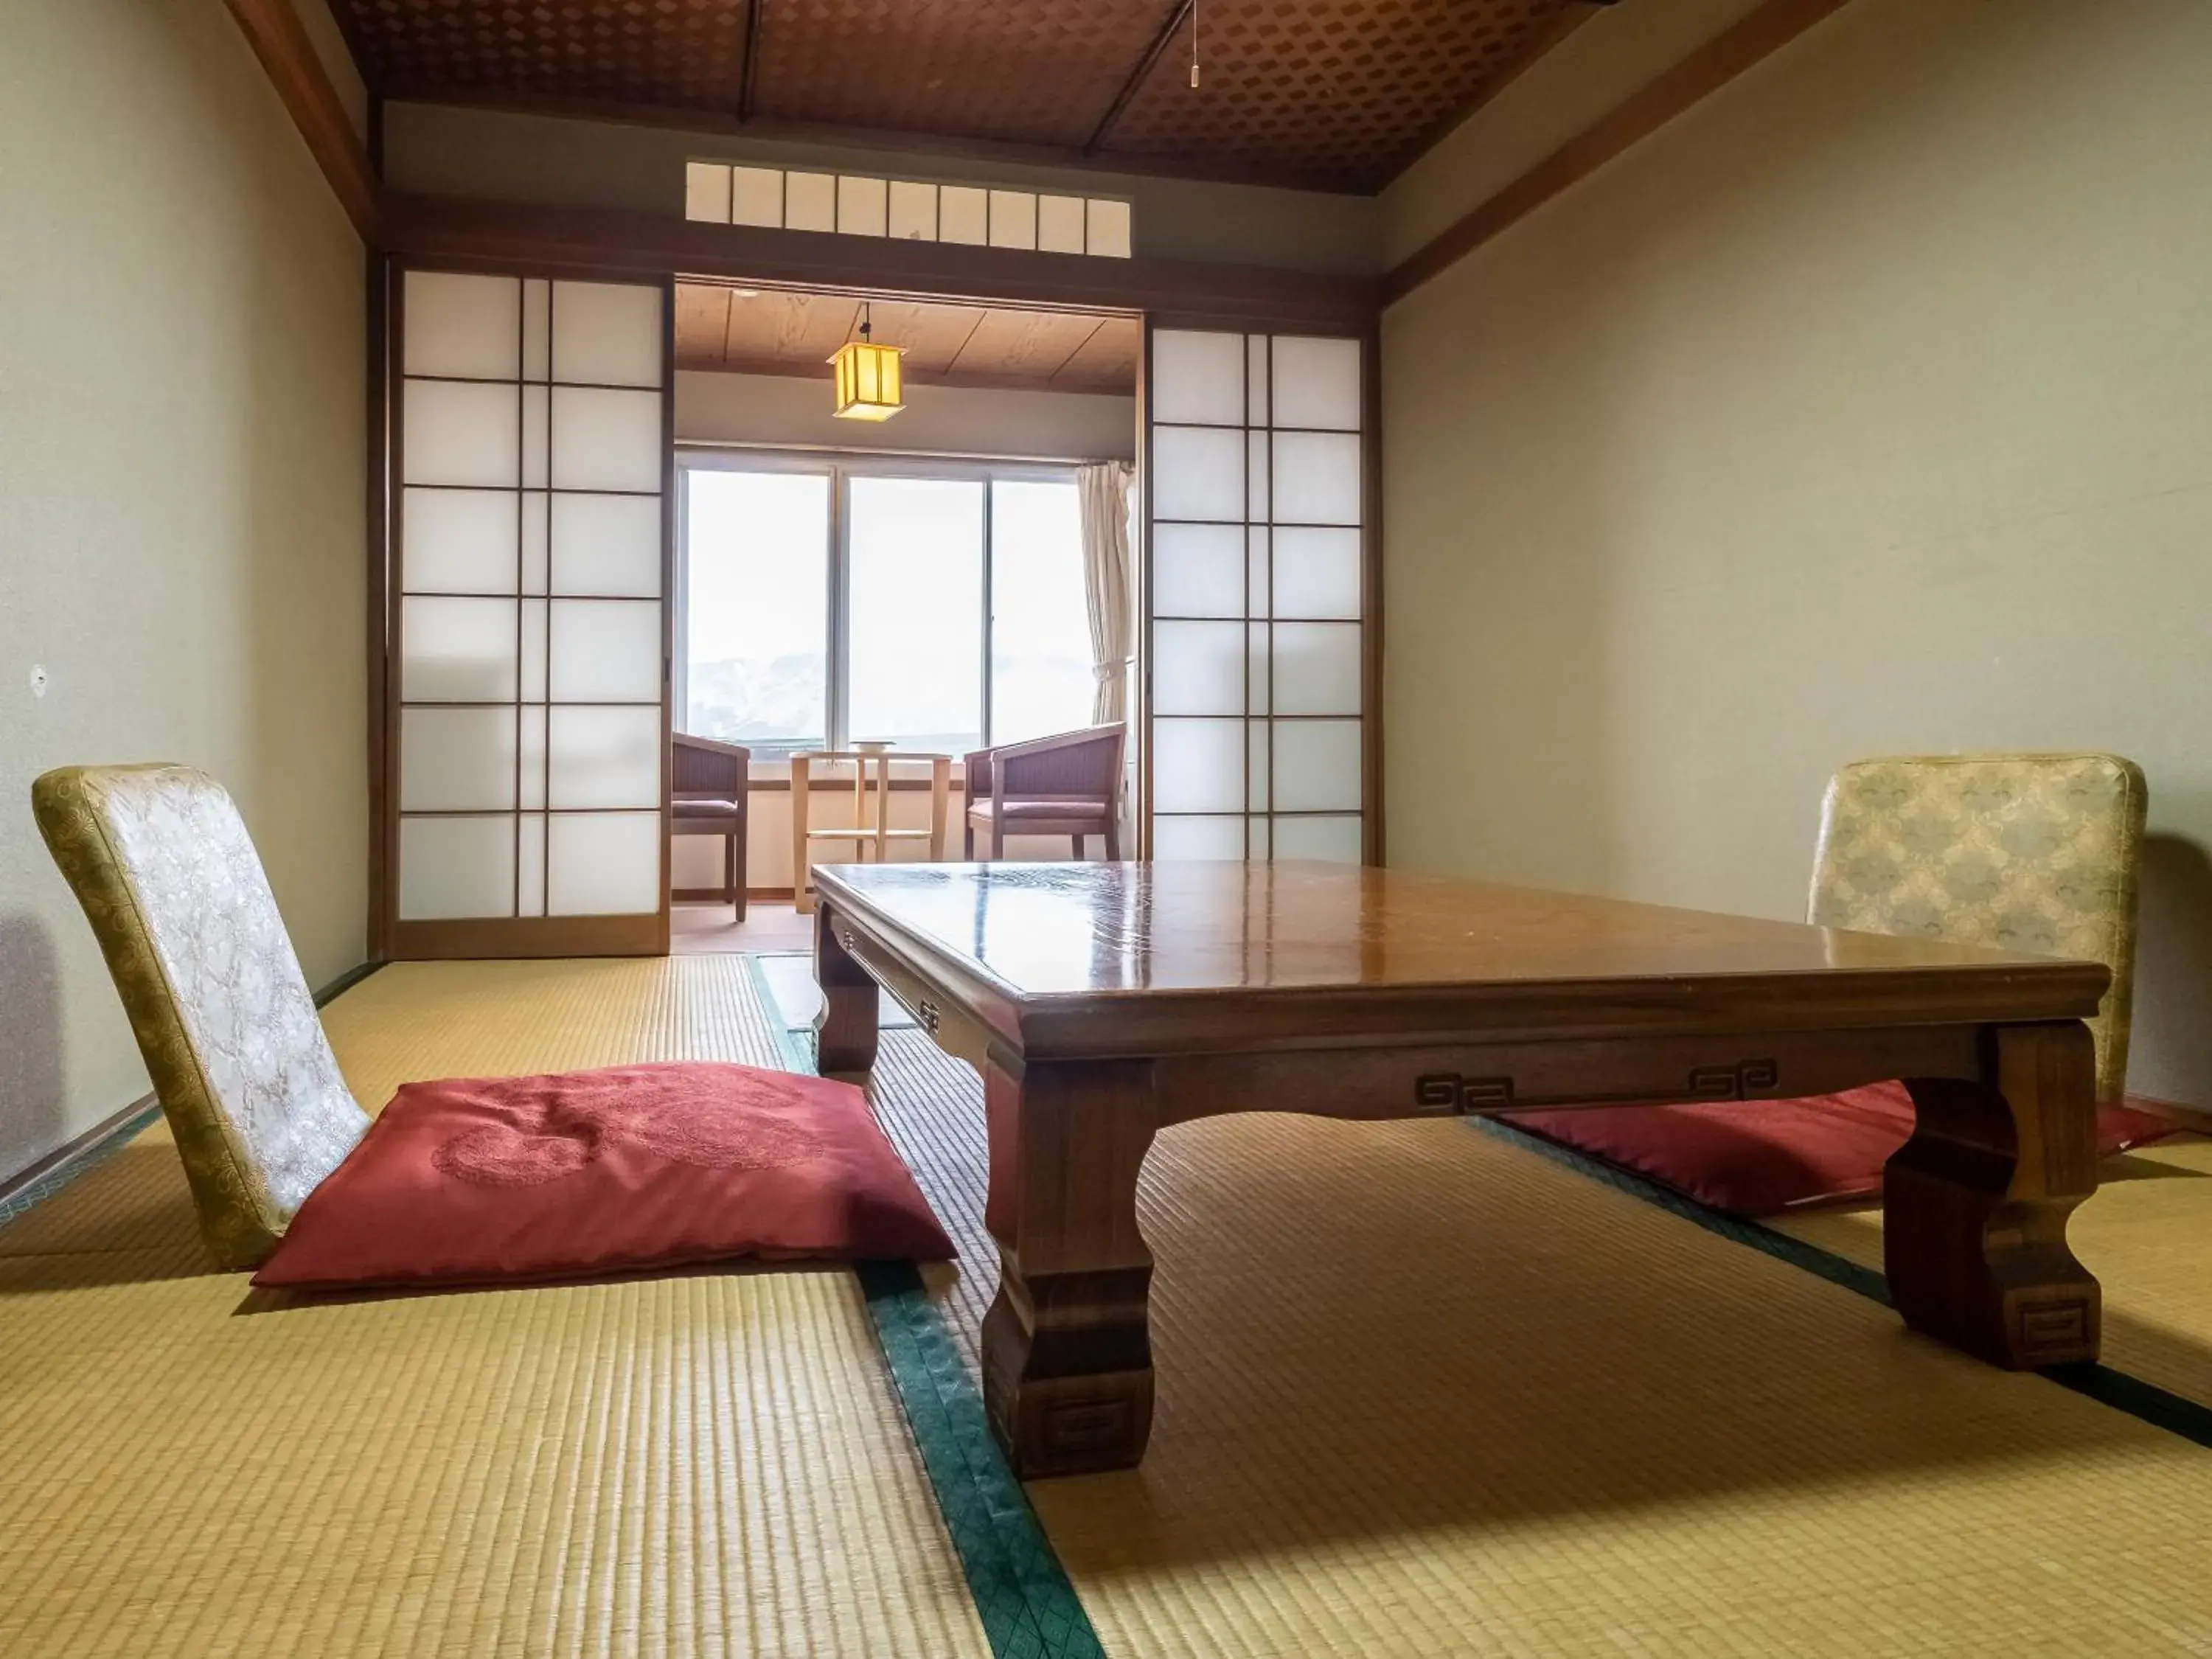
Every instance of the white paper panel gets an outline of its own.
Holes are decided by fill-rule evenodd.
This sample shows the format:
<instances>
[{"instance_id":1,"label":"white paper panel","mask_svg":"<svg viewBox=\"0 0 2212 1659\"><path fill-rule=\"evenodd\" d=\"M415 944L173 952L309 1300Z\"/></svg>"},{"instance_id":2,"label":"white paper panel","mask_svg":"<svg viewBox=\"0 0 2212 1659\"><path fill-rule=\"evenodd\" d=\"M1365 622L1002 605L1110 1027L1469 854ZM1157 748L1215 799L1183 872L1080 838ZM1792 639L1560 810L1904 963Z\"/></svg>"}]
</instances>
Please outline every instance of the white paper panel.
<instances>
[{"instance_id":1,"label":"white paper panel","mask_svg":"<svg viewBox=\"0 0 2212 1659\"><path fill-rule=\"evenodd\" d=\"M512 705L462 708L405 707L401 713L400 810L404 812L506 810L515 805L517 726L515 710Z\"/></svg>"},{"instance_id":2,"label":"white paper panel","mask_svg":"<svg viewBox=\"0 0 2212 1659\"><path fill-rule=\"evenodd\" d=\"M944 242L981 246L988 241L988 194L984 189L947 185L939 190L939 239Z\"/></svg>"},{"instance_id":3,"label":"white paper panel","mask_svg":"<svg viewBox=\"0 0 2212 1659\"><path fill-rule=\"evenodd\" d=\"M571 594L659 598L660 593L662 504L658 497L564 494L553 498L550 530L552 592Z\"/></svg>"},{"instance_id":4,"label":"white paper panel","mask_svg":"<svg viewBox=\"0 0 2212 1659\"><path fill-rule=\"evenodd\" d=\"M517 378L520 336L520 283L511 277L408 271L404 278L403 373L409 375L434 375L509 380Z\"/></svg>"},{"instance_id":5,"label":"white paper panel","mask_svg":"<svg viewBox=\"0 0 2212 1659\"><path fill-rule=\"evenodd\" d=\"M570 707L556 705L549 711L549 805L553 808L658 807L661 798L661 712L657 706L617 707Z\"/></svg>"},{"instance_id":6,"label":"white paper panel","mask_svg":"<svg viewBox=\"0 0 2212 1659\"><path fill-rule=\"evenodd\" d=\"M532 598L521 601L520 696L525 702L544 702L549 696L548 647L549 639L549 606L545 599Z\"/></svg>"},{"instance_id":7,"label":"white paper panel","mask_svg":"<svg viewBox=\"0 0 2212 1659\"><path fill-rule=\"evenodd\" d=\"M1269 336L1248 336L1246 343L1248 385L1247 423L1258 428L1268 424L1270 404L1269 391Z\"/></svg>"},{"instance_id":8,"label":"white paper panel","mask_svg":"<svg viewBox=\"0 0 2212 1659\"><path fill-rule=\"evenodd\" d=\"M1281 524L1358 525L1361 521L1361 443L1356 434L1276 432L1274 519Z\"/></svg>"},{"instance_id":9,"label":"white paper panel","mask_svg":"<svg viewBox=\"0 0 2212 1659\"><path fill-rule=\"evenodd\" d=\"M863 176L841 175L838 181L837 228L842 234L881 236L888 234L888 187L885 179Z\"/></svg>"},{"instance_id":10,"label":"white paper panel","mask_svg":"<svg viewBox=\"0 0 2212 1659\"><path fill-rule=\"evenodd\" d=\"M551 602L549 696L556 702L659 702L662 682L662 608L658 603L622 600L556 599Z\"/></svg>"},{"instance_id":11,"label":"white paper panel","mask_svg":"<svg viewBox=\"0 0 2212 1659\"><path fill-rule=\"evenodd\" d=\"M543 491L531 491L522 496L522 592L542 595L546 592L550 577L550 497Z\"/></svg>"},{"instance_id":12,"label":"white paper panel","mask_svg":"<svg viewBox=\"0 0 2212 1659\"><path fill-rule=\"evenodd\" d=\"M520 708L520 805L525 809L541 809L546 805L548 720L548 709L542 704L525 702Z\"/></svg>"},{"instance_id":13,"label":"white paper panel","mask_svg":"<svg viewBox=\"0 0 2212 1659\"><path fill-rule=\"evenodd\" d=\"M686 218L690 221L726 223L730 218L731 172L729 165L690 161L686 167Z\"/></svg>"},{"instance_id":14,"label":"white paper panel","mask_svg":"<svg viewBox=\"0 0 2212 1659\"><path fill-rule=\"evenodd\" d=\"M402 921L507 916L513 915L515 838L513 815L497 815L477 817L402 817L399 826L398 915Z\"/></svg>"},{"instance_id":15,"label":"white paper panel","mask_svg":"<svg viewBox=\"0 0 2212 1659\"><path fill-rule=\"evenodd\" d=\"M1267 714L1272 712L1271 683L1269 678L1270 654L1267 636L1269 625L1263 622L1249 624L1245 659L1247 685L1246 712L1254 714Z\"/></svg>"},{"instance_id":16,"label":"white paper panel","mask_svg":"<svg viewBox=\"0 0 2212 1659\"><path fill-rule=\"evenodd\" d=\"M1153 804L1157 812L1237 812L1243 799L1244 722L1240 720L1164 720L1156 721L1153 738Z\"/></svg>"},{"instance_id":17,"label":"white paper panel","mask_svg":"<svg viewBox=\"0 0 2212 1659\"><path fill-rule=\"evenodd\" d=\"M1153 541L1152 608L1156 617L1242 617L1246 614L1243 532L1233 525L1164 525L1156 526Z\"/></svg>"},{"instance_id":18,"label":"white paper panel","mask_svg":"<svg viewBox=\"0 0 2212 1659\"><path fill-rule=\"evenodd\" d=\"M834 231L836 228L836 178L833 174L790 172L784 176L783 224L787 229Z\"/></svg>"},{"instance_id":19,"label":"white paper panel","mask_svg":"<svg viewBox=\"0 0 2212 1659\"><path fill-rule=\"evenodd\" d=\"M1248 807L1255 813L1268 811L1269 798L1271 747L1269 738L1270 721L1254 720L1248 723L1247 738L1248 758L1247 766Z\"/></svg>"},{"instance_id":20,"label":"white paper panel","mask_svg":"<svg viewBox=\"0 0 2212 1659\"><path fill-rule=\"evenodd\" d=\"M1283 714L1358 715L1362 708L1361 625L1353 623L1278 622L1273 626L1273 713Z\"/></svg>"},{"instance_id":21,"label":"white paper panel","mask_svg":"<svg viewBox=\"0 0 2212 1659\"><path fill-rule=\"evenodd\" d=\"M1086 252L1094 256L1128 258L1132 255L1131 208L1127 202L1088 198Z\"/></svg>"},{"instance_id":22,"label":"white paper panel","mask_svg":"<svg viewBox=\"0 0 2212 1659\"><path fill-rule=\"evenodd\" d=\"M1037 246L1037 198L1030 192L994 189L989 191L989 244L996 247L1031 250Z\"/></svg>"},{"instance_id":23,"label":"white paper panel","mask_svg":"<svg viewBox=\"0 0 2212 1659\"><path fill-rule=\"evenodd\" d=\"M1245 346L1242 334L1158 329L1153 333L1150 398L1151 416L1157 422L1240 426L1244 423Z\"/></svg>"},{"instance_id":24,"label":"white paper panel","mask_svg":"<svg viewBox=\"0 0 2212 1659\"><path fill-rule=\"evenodd\" d=\"M1279 720L1274 723L1274 805L1279 811L1358 811L1361 805L1361 728L1358 720Z\"/></svg>"},{"instance_id":25,"label":"white paper panel","mask_svg":"<svg viewBox=\"0 0 2212 1659\"><path fill-rule=\"evenodd\" d=\"M1247 614L1255 617L1270 615L1272 604L1272 575L1269 553L1270 531L1264 526L1254 526L1247 532L1247 578L1249 609Z\"/></svg>"},{"instance_id":26,"label":"white paper panel","mask_svg":"<svg viewBox=\"0 0 2212 1659\"><path fill-rule=\"evenodd\" d=\"M527 278L523 281L523 312L524 320L522 377L526 381L542 382L550 378L550 319L551 282L544 278Z\"/></svg>"},{"instance_id":27,"label":"white paper panel","mask_svg":"<svg viewBox=\"0 0 2212 1659\"><path fill-rule=\"evenodd\" d=\"M1279 336L1274 338L1274 406L1271 423L1279 428L1317 428L1354 432L1361 427L1361 343L1357 339Z\"/></svg>"},{"instance_id":28,"label":"white paper panel","mask_svg":"<svg viewBox=\"0 0 2212 1659\"><path fill-rule=\"evenodd\" d=\"M1273 612L1279 617L1357 619L1362 616L1361 549L1359 531L1353 529L1292 527L1274 532Z\"/></svg>"},{"instance_id":29,"label":"white paper panel","mask_svg":"<svg viewBox=\"0 0 2212 1659\"><path fill-rule=\"evenodd\" d=\"M658 388L663 379L662 291L656 286L564 282L554 284L552 379L562 382Z\"/></svg>"},{"instance_id":30,"label":"white paper panel","mask_svg":"<svg viewBox=\"0 0 2212 1659\"><path fill-rule=\"evenodd\" d=\"M1246 434L1247 451L1246 519L1253 522L1263 522L1270 517L1270 507L1268 435L1265 432L1253 431Z\"/></svg>"},{"instance_id":31,"label":"white paper panel","mask_svg":"<svg viewBox=\"0 0 2212 1659\"><path fill-rule=\"evenodd\" d=\"M552 392L551 484L560 489L656 492L662 487L662 395L657 391L608 390L556 386Z\"/></svg>"},{"instance_id":32,"label":"white paper panel","mask_svg":"<svg viewBox=\"0 0 2212 1659\"><path fill-rule=\"evenodd\" d=\"M1085 205L1084 198L1044 195L1037 199L1036 246L1042 251L1082 254L1085 247Z\"/></svg>"},{"instance_id":33,"label":"white paper panel","mask_svg":"<svg viewBox=\"0 0 2212 1659\"><path fill-rule=\"evenodd\" d=\"M1245 482L1243 434L1237 429L1161 426L1154 428L1152 498L1154 519L1240 522L1244 519Z\"/></svg>"},{"instance_id":34,"label":"white paper panel","mask_svg":"<svg viewBox=\"0 0 2212 1659\"><path fill-rule=\"evenodd\" d=\"M1245 858L1245 820L1240 817L1176 817L1160 815L1154 819L1152 855L1158 860L1242 860Z\"/></svg>"},{"instance_id":35,"label":"white paper panel","mask_svg":"<svg viewBox=\"0 0 2212 1659\"><path fill-rule=\"evenodd\" d=\"M625 915L653 913L660 908L662 823L659 811L553 815L548 825L548 914L558 915Z\"/></svg>"},{"instance_id":36,"label":"white paper panel","mask_svg":"<svg viewBox=\"0 0 2212 1659\"><path fill-rule=\"evenodd\" d=\"M937 239L938 187L933 185L893 180L889 186L889 234L895 239L933 240Z\"/></svg>"},{"instance_id":37,"label":"white paper panel","mask_svg":"<svg viewBox=\"0 0 2212 1659\"><path fill-rule=\"evenodd\" d=\"M1357 815L1319 817L1281 817L1273 820L1273 856L1279 860L1315 860L1357 865L1362 861L1362 819Z\"/></svg>"},{"instance_id":38,"label":"white paper panel","mask_svg":"<svg viewBox=\"0 0 2212 1659\"><path fill-rule=\"evenodd\" d=\"M518 556L517 496L495 491L409 489L403 494L403 585L407 591L461 593L512 593L515 588Z\"/></svg>"},{"instance_id":39,"label":"white paper panel","mask_svg":"<svg viewBox=\"0 0 2212 1659\"><path fill-rule=\"evenodd\" d=\"M1155 623L1152 661L1154 713L1162 715L1241 715L1244 707L1244 625L1242 622L1159 621Z\"/></svg>"},{"instance_id":40,"label":"white paper panel","mask_svg":"<svg viewBox=\"0 0 2212 1659\"><path fill-rule=\"evenodd\" d=\"M784 176L781 169L738 166L732 168L732 222L778 228L783 225Z\"/></svg>"},{"instance_id":41,"label":"white paper panel","mask_svg":"<svg viewBox=\"0 0 2212 1659\"><path fill-rule=\"evenodd\" d=\"M401 697L409 702L499 702L514 701L517 686L516 601L511 599L407 597L401 601Z\"/></svg>"},{"instance_id":42,"label":"white paper panel","mask_svg":"<svg viewBox=\"0 0 2212 1659\"><path fill-rule=\"evenodd\" d=\"M519 818L517 914L526 917L544 915L547 821L543 813L526 813Z\"/></svg>"},{"instance_id":43,"label":"white paper panel","mask_svg":"<svg viewBox=\"0 0 2212 1659\"><path fill-rule=\"evenodd\" d=\"M521 390L520 477L524 488L535 490L546 489L550 482L550 391L543 384L526 384Z\"/></svg>"},{"instance_id":44,"label":"white paper panel","mask_svg":"<svg viewBox=\"0 0 2212 1659\"><path fill-rule=\"evenodd\" d=\"M403 483L412 484L514 487L518 483L517 389L514 386L408 380L403 392Z\"/></svg>"}]
</instances>

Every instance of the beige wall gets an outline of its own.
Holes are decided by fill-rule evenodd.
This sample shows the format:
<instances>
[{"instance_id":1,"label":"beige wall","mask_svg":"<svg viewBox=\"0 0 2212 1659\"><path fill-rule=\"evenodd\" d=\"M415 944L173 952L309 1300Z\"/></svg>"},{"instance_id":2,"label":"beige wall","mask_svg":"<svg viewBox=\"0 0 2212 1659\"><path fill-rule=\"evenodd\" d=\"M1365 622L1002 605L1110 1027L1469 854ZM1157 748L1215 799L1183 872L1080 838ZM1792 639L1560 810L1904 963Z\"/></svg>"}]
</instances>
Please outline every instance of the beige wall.
<instances>
[{"instance_id":1,"label":"beige wall","mask_svg":"<svg viewBox=\"0 0 2212 1659\"><path fill-rule=\"evenodd\" d=\"M1073 460L1133 459L1136 433L1133 397L908 385L904 411L891 420L867 428L833 416L829 369L812 378L683 371L677 375L677 433L679 442L868 448L876 452Z\"/></svg>"},{"instance_id":2,"label":"beige wall","mask_svg":"<svg viewBox=\"0 0 2212 1659\"><path fill-rule=\"evenodd\" d=\"M1822 781L1839 761L1882 752L2050 746L2111 747L2142 762L2152 787L2134 1088L2203 1104L2212 1095L2212 8L2197 0L1858 0L1389 313L1384 337L1389 836L1397 863L1784 917L1801 914Z\"/></svg>"},{"instance_id":3,"label":"beige wall","mask_svg":"<svg viewBox=\"0 0 2212 1659\"><path fill-rule=\"evenodd\" d=\"M1133 251L1142 257L1343 273L1374 270L1380 254L1378 202L1373 198L1032 165L958 155L939 156L396 101L385 107L386 181L400 191L682 216L687 159L735 160L939 182L986 183L1125 198L1132 201Z\"/></svg>"},{"instance_id":4,"label":"beige wall","mask_svg":"<svg viewBox=\"0 0 2212 1659\"><path fill-rule=\"evenodd\" d=\"M365 875L362 637L363 261L361 248L233 21L217 5L74 0L0 6L0 1177L131 1102L148 1085L88 927L38 839L27 802L32 776L60 763L171 758L208 767L231 785L260 847L311 982L324 983L362 960ZM34 663L52 679L43 699L29 690Z\"/></svg>"}]
</instances>

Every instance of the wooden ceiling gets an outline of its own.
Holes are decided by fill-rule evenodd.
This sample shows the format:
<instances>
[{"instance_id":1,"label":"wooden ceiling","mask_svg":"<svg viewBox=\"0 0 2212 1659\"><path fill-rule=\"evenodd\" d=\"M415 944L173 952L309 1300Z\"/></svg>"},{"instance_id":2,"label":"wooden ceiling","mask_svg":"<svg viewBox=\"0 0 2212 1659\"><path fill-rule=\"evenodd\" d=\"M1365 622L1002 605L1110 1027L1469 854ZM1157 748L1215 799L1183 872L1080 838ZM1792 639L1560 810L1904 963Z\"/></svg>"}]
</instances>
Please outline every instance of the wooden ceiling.
<instances>
[{"instance_id":1,"label":"wooden ceiling","mask_svg":"<svg viewBox=\"0 0 2212 1659\"><path fill-rule=\"evenodd\" d=\"M878 301L868 302L873 340L905 348L904 371L913 384L1130 395L1133 391L1141 330L1135 318L951 304ZM808 376L829 383L828 357L859 331L862 301L828 294L679 283L677 288L676 349L678 368Z\"/></svg>"},{"instance_id":2,"label":"wooden ceiling","mask_svg":"<svg viewBox=\"0 0 2212 1659\"><path fill-rule=\"evenodd\" d=\"M1152 170L1373 191L1589 12L1589 0L1200 0L1200 88L1191 88L1191 0L332 0L372 90L390 98L499 101L789 133L996 143L1050 158L1082 158Z\"/></svg>"}]
</instances>

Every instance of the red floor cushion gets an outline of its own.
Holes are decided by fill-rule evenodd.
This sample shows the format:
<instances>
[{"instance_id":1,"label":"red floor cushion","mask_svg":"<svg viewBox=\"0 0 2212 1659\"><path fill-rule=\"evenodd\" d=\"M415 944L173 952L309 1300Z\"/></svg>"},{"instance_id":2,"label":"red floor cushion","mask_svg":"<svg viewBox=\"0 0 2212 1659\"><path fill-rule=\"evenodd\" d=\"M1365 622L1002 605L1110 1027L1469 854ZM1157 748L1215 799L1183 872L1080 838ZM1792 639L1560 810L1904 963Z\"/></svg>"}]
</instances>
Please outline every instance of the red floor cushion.
<instances>
[{"instance_id":1,"label":"red floor cushion","mask_svg":"<svg viewBox=\"0 0 2212 1659\"><path fill-rule=\"evenodd\" d=\"M1548 1139L1645 1176L1708 1206L1742 1215L1767 1216L1808 1206L1871 1198L1881 1193L1885 1163L1911 1134L1915 1111L1902 1083L1885 1083L1841 1093L1780 1101L1531 1110L1502 1114L1505 1120ZM2172 1122L2123 1105L2100 1107L2098 1127L2100 1155L2107 1155L2177 1133Z\"/></svg>"},{"instance_id":2,"label":"red floor cushion","mask_svg":"<svg viewBox=\"0 0 2212 1659\"><path fill-rule=\"evenodd\" d=\"M293 1286L482 1285L556 1279L732 1259L951 1259L956 1252L857 1088L823 1079L729 1064L659 1064L531 1077L440 1080L404 1085L352 1152L307 1198L254 1284Z\"/></svg>"}]
</instances>

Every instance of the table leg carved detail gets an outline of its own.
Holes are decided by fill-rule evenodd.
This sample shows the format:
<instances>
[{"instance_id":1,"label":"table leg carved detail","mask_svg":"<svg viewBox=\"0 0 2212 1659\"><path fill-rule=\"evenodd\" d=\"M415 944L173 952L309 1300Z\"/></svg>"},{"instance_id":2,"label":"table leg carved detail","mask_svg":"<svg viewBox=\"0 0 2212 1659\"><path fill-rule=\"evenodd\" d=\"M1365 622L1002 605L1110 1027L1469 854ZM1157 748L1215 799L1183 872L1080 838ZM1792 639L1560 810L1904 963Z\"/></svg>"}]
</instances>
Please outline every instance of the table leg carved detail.
<instances>
[{"instance_id":1,"label":"table leg carved detail","mask_svg":"<svg viewBox=\"0 0 2212 1659\"><path fill-rule=\"evenodd\" d=\"M842 936L845 927L831 907L824 903L815 913L815 960L817 978L824 1000L816 1020L817 1069L827 1077L867 1073L875 1062L878 1043L879 993L876 982L844 945Z\"/></svg>"},{"instance_id":2,"label":"table leg carved detail","mask_svg":"<svg viewBox=\"0 0 2212 1659\"><path fill-rule=\"evenodd\" d=\"M1994 1027L1986 1033L1983 1081L1907 1079L1918 1114L1914 1135L1889 1161L1885 1177L1885 1257L1892 1297L1907 1325L2002 1366L2029 1368L2095 1359L2100 1340L2100 1287L2066 1244L2067 1218L2096 1185L2094 1045L2086 1025L2066 1022Z\"/></svg>"},{"instance_id":3,"label":"table leg carved detail","mask_svg":"<svg viewBox=\"0 0 2212 1659\"><path fill-rule=\"evenodd\" d=\"M984 1069L991 1170L985 1220L1000 1249L1000 1285L981 1328L985 1405L1018 1477L1028 1479L1133 1467L1143 1455L1151 1425L1154 1388L1146 1308L1152 1261L1137 1227L1136 1190L1139 1171L1158 1122L1150 1062L1121 1062L1073 1066L1032 1065L1019 1073L994 1061Z\"/></svg>"}]
</instances>

